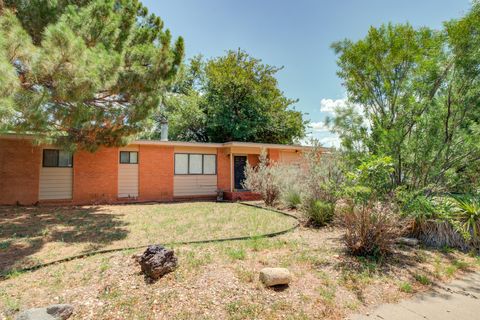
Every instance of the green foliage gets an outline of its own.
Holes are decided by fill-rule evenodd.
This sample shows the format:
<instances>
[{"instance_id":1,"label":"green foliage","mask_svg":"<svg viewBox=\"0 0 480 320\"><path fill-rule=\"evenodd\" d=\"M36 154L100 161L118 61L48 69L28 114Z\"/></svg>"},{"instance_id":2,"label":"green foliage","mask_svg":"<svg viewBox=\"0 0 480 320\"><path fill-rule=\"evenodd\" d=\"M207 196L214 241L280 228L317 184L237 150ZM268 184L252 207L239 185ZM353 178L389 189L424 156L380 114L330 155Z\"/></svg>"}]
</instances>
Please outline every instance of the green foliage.
<instances>
[{"instance_id":1,"label":"green foliage","mask_svg":"<svg viewBox=\"0 0 480 320\"><path fill-rule=\"evenodd\" d=\"M399 287L400 291L407 293L411 293L413 292L413 288L412 285L408 282L402 282Z\"/></svg>"},{"instance_id":2,"label":"green foliage","mask_svg":"<svg viewBox=\"0 0 480 320\"><path fill-rule=\"evenodd\" d=\"M431 283L430 279L425 275L420 274L416 274L415 276L414 274L415 279L420 283L423 285L430 285Z\"/></svg>"},{"instance_id":3,"label":"green foliage","mask_svg":"<svg viewBox=\"0 0 480 320\"><path fill-rule=\"evenodd\" d=\"M346 198L350 200L355 204L363 204L367 203L371 198L372 200L372 191L370 188L360 185L354 185L352 186L346 186L343 191Z\"/></svg>"},{"instance_id":4,"label":"green foliage","mask_svg":"<svg viewBox=\"0 0 480 320\"><path fill-rule=\"evenodd\" d=\"M55 143L73 148L77 147L94 150L100 146L116 146L126 143L127 138L144 130L146 121L158 107L160 94L174 77L183 57L183 41L180 37L172 47L170 31L162 31L163 25L161 19L152 14L138 1L134 0L70 0L8 1L0 15L0 95L2 124L6 123L2 129L37 134L43 141Z\"/></svg>"},{"instance_id":5,"label":"green foliage","mask_svg":"<svg viewBox=\"0 0 480 320\"><path fill-rule=\"evenodd\" d=\"M303 137L305 133L305 123L302 118L302 112L287 109L296 101L285 98L279 88L275 75L280 69L272 66L262 64L260 60L254 58L242 51L237 51L229 51L226 56L220 57L207 62L205 70L205 112L209 121L207 128L207 134L210 140L218 142L229 141L248 141L278 143L291 143Z\"/></svg>"},{"instance_id":6,"label":"green foliage","mask_svg":"<svg viewBox=\"0 0 480 320\"><path fill-rule=\"evenodd\" d=\"M480 227L480 200L474 197L454 197L453 199L456 210L454 214L454 219L459 222L458 231L461 232L465 239L480 242L480 235L479 231Z\"/></svg>"},{"instance_id":7,"label":"green foliage","mask_svg":"<svg viewBox=\"0 0 480 320\"><path fill-rule=\"evenodd\" d=\"M311 200L304 209L308 219L309 219L310 224L320 227L326 225L332 221L334 213L334 206L332 203L328 203L320 200Z\"/></svg>"},{"instance_id":8,"label":"green foliage","mask_svg":"<svg viewBox=\"0 0 480 320\"><path fill-rule=\"evenodd\" d=\"M480 160L480 142L478 138L480 117L480 70L478 66L478 51L480 47L480 3L474 2L471 10L463 18L446 23L443 30L438 31L425 28L415 28L407 24L389 24L371 28L365 38L355 42L346 39L331 45L338 55L339 74L347 89L349 103L344 107L339 108L333 121L333 128L340 136L347 159L352 167L357 167L365 154L391 157L393 167L393 187L405 185L412 191L433 187L438 190L471 191L478 187L478 171Z\"/></svg>"},{"instance_id":9,"label":"green foliage","mask_svg":"<svg viewBox=\"0 0 480 320\"><path fill-rule=\"evenodd\" d=\"M395 196L397 204L398 204L403 215L407 217L413 218L419 222L423 221L427 219L435 217L438 212L436 206L431 197L425 196L423 192L419 191L409 191L404 188L400 187L395 190Z\"/></svg>"},{"instance_id":10,"label":"green foliage","mask_svg":"<svg viewBox=\"0 0 480 320\"><path fill-rule=\"evenodd\" d=\"M394 170L392 159L389 157L380 157L372 155L360 164L355 171L347 173L347 176L354 185L366 187L376 196L382 196L388 193L392 188L392 177Z\"/></svg>"},{"instance_id":11,"label":"green foliage","mask_svg":"<svg viewBox=\"0 0 480 320\"><path fill-rule=\"evenodd\" d=\"M284 193L283 198L284 201L287 206L292 209L295 209L299 207L302 201L301 196L301 194L297 191L291 188Z\"/></svg>"},{"instance_id":12,"label":"green foliage","mask_svg":"<svg viewBox=\"0 0 480 320\"><path fill-rule=\"evenodd\" d=\"M243 141L288 144L296 142L305 136L305 130L307 122L303 120L303 114L290 107L297 101L286 98L279 88L276 75L280 68L267 65L249 55L243 51L228 51L226 55L205 61L200 57L196 57L190 61L190 65L184 67L164 102L163 118L169 121L173 139L192 141L208 141L212 142Z\"/></svg>"}]
</instances>

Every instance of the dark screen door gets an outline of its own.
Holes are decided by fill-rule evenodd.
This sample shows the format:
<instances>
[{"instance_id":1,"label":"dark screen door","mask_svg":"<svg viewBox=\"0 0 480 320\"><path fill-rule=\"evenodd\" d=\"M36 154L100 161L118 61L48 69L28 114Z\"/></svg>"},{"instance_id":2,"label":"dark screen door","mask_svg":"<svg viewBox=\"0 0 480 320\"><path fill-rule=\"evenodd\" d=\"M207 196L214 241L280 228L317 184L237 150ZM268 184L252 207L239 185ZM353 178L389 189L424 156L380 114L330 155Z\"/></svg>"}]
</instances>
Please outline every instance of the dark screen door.
<instances>
[{"instance_id":1,"label":"dark screen door","mask_svg":"<svg viewBox=\"0 0 480 320\"><path fill-rule=\"evenodd\" d=\"M243 188L242 184L245 179L245 168L247 160L247 156L234 156L234 188L242 190Z\"/></svg>"}]
</instances>

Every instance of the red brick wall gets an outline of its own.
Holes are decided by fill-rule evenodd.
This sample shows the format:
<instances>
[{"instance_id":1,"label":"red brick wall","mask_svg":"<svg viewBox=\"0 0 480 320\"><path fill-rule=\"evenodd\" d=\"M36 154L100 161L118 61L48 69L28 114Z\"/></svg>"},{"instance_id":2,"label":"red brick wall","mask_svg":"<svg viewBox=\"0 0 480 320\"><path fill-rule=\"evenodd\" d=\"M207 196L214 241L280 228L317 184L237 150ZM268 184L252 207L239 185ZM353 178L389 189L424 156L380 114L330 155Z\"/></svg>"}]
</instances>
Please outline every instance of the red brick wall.
<instances>
[{"instance_id":1,"label":"red brick wall","mask_svg":"<svg viewBox=\"0 0 480 320\"><path fill-rule=\"evenodd\" d=\"M260 161L259 160L259 155L253 154L248 154L248 163L253 167L257 166Z\"/></svg>"},{"instance_id":2,"label":"red brick wall","mask_svg":"<svg viewBox=\"0 0 480 320\"><path fill-rule=\"evenodd\" d=\"M16 204L17 202L23 205L33 204L38 201L39 187L39 173L41 162L41 148L32 145L29 140L11 139L0 139L0 204Z\"/></svg>"},{"instance_id":3,"label":"red brick wall","mask_svg":"<svg viewBox=\"0 0 480 320\"><path fill-rule=\"evenodd\" d=\"M173 201L174 168L174 148L169 146L155 146L141 145L139 148L139 200L144 201L148 200L167 201Z\"/></svg>"},{"instance_id":4,"label":"red brick wall","mask_svg":"<svg viewBox=\"0 0 480 320\"><path fill-rule=\"evenodd\" d=\"M229 191L231 186L231 179L230 160L230 156L227 154L229 149L227 148L219 148L217 154L217 185L218 189L225 191Z\"/></svg>"},{"instance_id":5,"label":"red brick wall","mask_svg":"<svg viewBox=\"0 0 480 320\"><path fill-rule=\"evenodd\" d=\"M276 149L268 149L268 157L270 161L274 162L278 162L280 159L280 150Z\"/></svg>"},{"instance_id":6,"label":"red brick wall","mask_svg":"<svg viewBox=\"0 0 480 320\"><path fill-rule=\"evenodd\" d=\"M74 169L73 186L73 203L100 203L113 202L117 200L118 190L118 171L119 153L118 148L103 148L93 153L86 151L78 151L74 154L73 171Z\"/></svg>"}]
</instances>

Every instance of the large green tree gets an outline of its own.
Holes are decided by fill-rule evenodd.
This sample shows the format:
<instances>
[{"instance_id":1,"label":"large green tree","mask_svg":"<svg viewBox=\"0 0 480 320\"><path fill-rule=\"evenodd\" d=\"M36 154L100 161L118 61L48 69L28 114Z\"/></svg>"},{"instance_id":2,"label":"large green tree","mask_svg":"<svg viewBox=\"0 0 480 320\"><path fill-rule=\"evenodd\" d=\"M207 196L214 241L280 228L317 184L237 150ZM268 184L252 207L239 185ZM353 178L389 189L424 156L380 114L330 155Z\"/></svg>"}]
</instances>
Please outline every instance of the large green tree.
<instances>
[{"instance_id":1,"label":"large green tree","mask_svg":"<svg viewBox=\"0 0 480 320\"><path fill-rule=\"evenodd\" d=\"M27 132L55 143L92 150L102 145L111 146L124 144L127 138L144 130L145 122L158 107L162 93L176 75L183 56L183 41L180 37L172 47L170 31L163 31L163 23L160 18L151 13L137 0L4 0L0 5L0 115L3 130Z\"/></svg>"},{"instance_id":2,"label":"large green tree","mask_svg":"<svg viewBox=\"0 0 480 320\"><path fill-rule=\"evenodd\" d=\"M286 144L297 142L305 136L305 130L307 122L303 119L303 114L292 107L296 100L288 99L278 87L278 83L275 77L280 68L267 65L249 55L243 51L228 51L226 55L204 61L200 56L192 59L189 66L182 70L175 84L171 89L165 100L164 115L168 119L173 139L186 140L219 142L232 141L243 141Z\"/></svg>"},{"instance_id":3,"label":"large green tree","mask_svg":"<svg viewBox=\"0 0 480 320\"><path fill-rule=\"evenodd\" d=\"M343 80L348 93L349 103L346 107L338 108L333 128L341 137L343 147L353 164L357 164L365 154L386 155L393 159L395 170L393 176L395 185L406 185L413 188L437 187L452 190L468 189L479 181L472 181L466 186L464 176L478 166L480 159L479 119L480 115L480 5L474 4L471 11L463 18L446 23L444 29L439 31L423 28L416 29L407 24L394 25L390 24L376 28L372 27L365 38L355 42L346 40L332 44L338 56L339 75Z\"/></svg>"}]
</instances>

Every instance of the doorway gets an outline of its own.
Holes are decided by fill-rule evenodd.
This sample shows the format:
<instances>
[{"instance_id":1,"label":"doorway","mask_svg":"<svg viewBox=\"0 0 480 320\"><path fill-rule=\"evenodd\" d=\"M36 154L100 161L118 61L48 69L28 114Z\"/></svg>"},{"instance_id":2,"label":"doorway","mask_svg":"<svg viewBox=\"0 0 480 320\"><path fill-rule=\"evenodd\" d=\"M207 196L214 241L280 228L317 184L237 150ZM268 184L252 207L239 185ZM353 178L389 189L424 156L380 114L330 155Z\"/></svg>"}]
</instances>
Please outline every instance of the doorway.
<instances>
[{"instance_id":1,"label":"doorway","mask_svg":"<svg viewBox=\"0 0 480 320\"><path fill-rule=\"evenodd\" d=\"M234 156L234 189L239 190L244 190L243 183L245 179L245 169L247 161L247 156Z\"/></svg>"}]
</instances>

